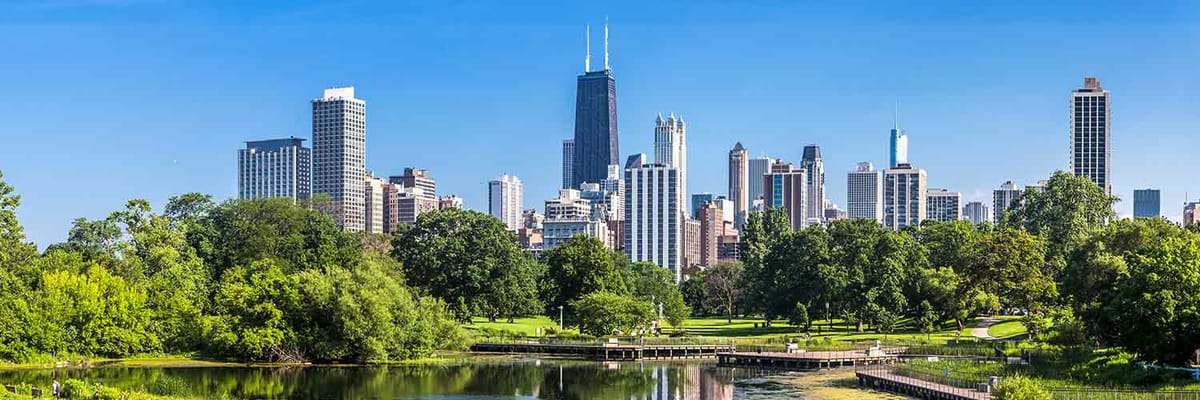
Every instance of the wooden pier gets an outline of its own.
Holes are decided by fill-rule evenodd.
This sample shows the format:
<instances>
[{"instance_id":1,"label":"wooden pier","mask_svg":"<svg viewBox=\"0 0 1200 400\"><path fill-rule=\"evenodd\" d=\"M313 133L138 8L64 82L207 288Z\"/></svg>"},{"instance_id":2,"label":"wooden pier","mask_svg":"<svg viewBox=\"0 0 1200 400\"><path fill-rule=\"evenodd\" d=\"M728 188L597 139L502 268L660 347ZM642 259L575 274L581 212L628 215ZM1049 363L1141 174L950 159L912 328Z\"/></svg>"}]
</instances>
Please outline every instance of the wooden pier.
<instances>
[{"instance_id":1,"label":"wooden pier","mask_svg":"<svg viewBox=\"0 0 1200 400\"><path fill-rule=\"evenodd\" d=\"M593 345L542 344L536 343L480 343L471 346L470 351L478 352L520 354L544 354L575 357L608 361L621 361L651 359L678 359L711 358L715 357L720 353L732 351L736 348L732 345L638 345L615 344Z\"/></svg>"},{"instance_id":2,"label":"wooden pier","mask_svg":"<svg viewBox=\"0 0 1200 400\"><path fill-rule=\"evenodd\" d=\"M739 352L721 353L717 355L719 365L733 367L746 367L803 371L867 365L886 364L892 364L899 360L898 355L882 351L857 350L859 351L820 351L787 353L783 352L767 352L757 353Z\"/></svg>"},{"instance_id":3,"label":"wooden pier","mask_svg":"<svg viewBox=\"0 0 1200 400\"><path fill-rule=\"evenodd\" d=\"M991 394L987 392L951 386L898 375L887 369L856 370L859 387L869 388L882 391L907 395L923 399L936 400L991 400Z\"/></svg>"}]
</instances>

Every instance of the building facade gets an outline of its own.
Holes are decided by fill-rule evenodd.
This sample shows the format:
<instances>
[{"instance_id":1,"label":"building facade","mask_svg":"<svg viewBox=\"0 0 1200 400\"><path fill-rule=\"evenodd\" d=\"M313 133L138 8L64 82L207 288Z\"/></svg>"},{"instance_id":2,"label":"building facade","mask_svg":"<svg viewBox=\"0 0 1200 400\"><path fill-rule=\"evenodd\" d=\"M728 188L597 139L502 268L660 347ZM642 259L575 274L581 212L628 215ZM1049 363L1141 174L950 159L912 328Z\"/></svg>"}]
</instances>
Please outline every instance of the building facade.
<instances>
[{"instance_id":1,"label":"building facade","mask_svg":"<svg viewBox=\"0 0 1200 400\"><path fill-rule=\"evenodd\" d=\"M950 222L962 219L962 209L961 194L958 192L952 192L948 190L939 188L928 188L926 196L926 219L945 222Z\"/></svg>"},{"instance_id":2,"label":"building facade","mask_svg":"<svg viewBox=\"0 0 1200 400\"><path fill-rule=\"evenodd\" d=\"M1012 181L1007 181L997 189L993 190L993 205L992 210L994 214L993 222L999 224L1006 212L1017 204L1023 194L1023 190L1019 189Z\"/></svg>"},{"instance_id":3,"label":"building facade","mask_svg":"<svg viewBox=\"0 0 1200 400\"><path fill-rule=\"evenodd\" d=\"M679 188L680 204L687 204L687 158L686 135L686 124L682 118L672 114L665 120L659 115L655 122L655 136L654 144L655 154L654 163L675 168L680 172Z\"/></svg>"},{"instance_id":4,"label":"building facade","mask_svg":"<svg viewBox=\"0 0 1200 400\"><path fill-rule=\"evenodd\" d=\"M574 183L573 166L574 168L574 157L575 147L573 139L565 139L562 144L562 184L561 188L577 188L577 186L572 186Z\"/></svg>"},{"instance_id":5,"label":"building facade","mask_svg":"<svg viewBox=\"0 0 1200 400\"><path fill-rule=\"evenodd\" d=\"M515 231L521 227L522 219L523 190L521 181L518 177L504 174L489 182L489 213L502 221L509 230Z\"/></svg>"},{"instance_id":6,"label":"building facade","mask_svg":"<svg viewBox=\"0 0 1200 400\"><path fill-rule=\"evenodd\" d=\"M588 219L593 213L593 208L590 200L581 198L579 190L571 189L560 189L558 198L546 200L544 204L544 215L547 220L558 219Z\"/></svg>"},{"instance_id":7,"label":"building facade","mask_svg":"<svg viewBox=\"0 0 1200 400\"><path fill-rule=\"evenodd\" d=\"M607 39L607 25L605 31L605 61L603 70L591 72L590 61L590 37L584 73L577 77L577 87L575 112L574 151L571 183L568 188L578 188L579 184L585 182L598 182L606 177L608 165L619 163L619 152L615 79L608 64Z\"/></svg>"},{"instance_id":8,"label":"building facade","mask_svg":"<svg viewBox=\"0 0 1200 400\"><path fill-rule=\"evenodd\" d=\"M238 150L238 195L240 199L250 199L268 197L285 197L300 201L309 198L311 193L311 151L303 145L304 139L293 138L245 142L245 148Z\"/></svg>"},{"instance_id":9,"label":"building facade","mask_svg":"<svg viewBox=\"0 0 1200 400\"><path fill-rule=\"evenodd\" d=\"M330 213L340 228L347 231L361 231L365 229L365 186L366 179L365 156L365 100L356 98L353 87L325 89L322 98L312 100L312 193L329 195L332 201Z\"/></svg>"},{"instance_id":10,"label":"building facade","mask_svg":"<svg viewBox=\"0 0 1200 400\"><path fill-rule=\"evenodd\" d=\"M909 226L917 226L926 218L927 206L927 179L925 171L906 163L900 163L899 165L884 172L883 193L883 220L884 226L894 231L899 231Z\"/></svg>"},{"instance_id":11,"label":"building facade","mask_svg":"<svg viewBox=\"0 0 1200 400\"><path fill-rule=\"evenodd\" d=\"M686 212L679 193L681 177L677 168L656 164L647 164L643 154L630 157L625 166L625 226L624 251L632 262L645 261L652 262L671 271L677 284L681 280L684 263L684 219Z\"/></svg>"},{"instance_id":12,"label":"building facade","mask_svg":"<svg viewBox=\"0 0 1200 400\"><path fill-rule=\"evenodd\" d=\"M1085 177L1100 186L1106 193L1111 195L1111 127L1110 92L1102 88L1098 79L1094 77L1085 77L1083 88L1077 89L1071 93L1070 112L1070 134L1071 140L1070 167L1075 175Z\"/></svg>"},{"instance_id":13,"label":"building facade","mask_svg":"<svg viewBox=\"0 0 1200 400\"><path fill-rule=\"evenodd\" d=\"M758 157L751 159L748 163L748 180L747 191L748 211L753 208L754 203L763 199L764 188L763 183L763 176L770 172L771 166L777 161L769 157Z\"/></svg>"},{"instance_id":14,"label":"building facade","mask_svg":"<svg viewBox=\"0 0 1200 400\"><path fill-rule=\"evenodd\" d=\"M734 215L731 216L736 226L740 228L744 224L749 206L749 196L748 192L749 178L749 164L748 153L739 141L729 152L728 183L728 198L733 201L734 209Z\"/></svg>"},{"instance_id":15,"label":"building facade","mask_svg":"<svg viewBox=\"0 0 1200 400\"><path fill-rule=\"evenodd\" d=\"M790 163L778 162L772 166L770 171L762 177L764 190L763 201L766 209L783 209L789 217L792 229L796 230L803 229L807 224L807 205L806 196L807 174L804 169L795 169Z\"/></svg>"},{"instance_id":16,"label":"building facade","mask_svg":"<svg viewBox=\"0 0 1200 400\"><path fill-rule=\"evenodd\" d=\"M439 198L438 209L449 209L451 208L462 209L464 204L464 200L460 197L455 195L447 195Z\"/></svg>"},{"instance_id":17,"label":"building facade","mask_svg":"<svg viewBox=\"0 0 1200 400\"><path fill-rule=\"evenodd\" d=\"M978 225L986 221L993 221L990 215L988 206L981 202L976 201L967 203L964 207L963 210L964 217L976 225Z\"/></svg>"},{"instance_id":18,"label":"building facade","mask_svg":"<svg viewBox=\"0 0 1200 400\"><path fill-rule=\"evenodd\" d=\"M1184 208L1182 222L1182 226L1188 226L1200 222L1200 202L1186 202Z\"/></svg>"},{"instance_id":19,"label":"building facade","mask_svg":"<svg viewBox=\"0 0 1200 400\"><path fill-rule=\"evenodd\" d=\"M701 238L701 223L694 219L688 218L684 218L684 263L685 269L701 267L701 249L702 245Z\"/></svg>"},{"instance_id":20,"label":"building facade","mask_svg":"<svg viewBox=\"0 0 1200 400\"><path fill-rule=\"evenodd\" d=\"M847 184L847 218L852 219L869 219L882 223L883 219L882 196L882 178L879 172L875 170L872 164L868 162L859 162L855 169L848 173Z\"/></svg>"},{"instance_id":21,"label":"building facade","mask_svg":"<svg viewBox=\"0 0 1200 400\"><path fill-rule=\"evenodd\" d=\"M364 231L371 233L383 233L385 220L384 216L385 212L385 187L389 183L379 178L368 175L364 183L364 213Z\"/></svg>"},{"instance_id":22,"label":"building facade","mask_svg":"<svg viewBox=\"0 0 1200 400\"><path fill-rule=\"evenodd\" d=\"M806 219L808 225L819 224L824 220L825 200L825 182L824 165L819 146L815 145L806 145L803 150L800 168L807 172L806 179Z\"/></svg>"},{"instance_id":23,"label":"building facade","mask_svg":"<svg viewBox=\"0 0 1200 400\"><path fill-rule=\"evenodd\" d=\"M889 168L895 168L901 164L908 163L907 157L908 153L908 135L900 128L897 116L897 121L890 133L889 160Z\"/></svg>"},{"instance_id":24,"label":"building facade","mask_svg":"<svg viewBox=\"0 0 1200 400\"><path fill-rule=\"evenodd\" d=\"M575 236L584 235L599 239L606 248L612 248L611 237L607 224L602 220L590 218L581 218L577 219L546 219L543 223L541 233L543 251L556 248L566 243Z\"/></svg>"},{"instance_id":25,"label":"building facade","mask_svg":"<svg viewBox=\"0 0 1200 400\"><path fill-rule=\"evenodd\" d=\"M1140 189L1134 191L1134 218L1157 218L1161 216L1161 212L1160 191L1156 189Z\"/></svg>"}]
</instances>

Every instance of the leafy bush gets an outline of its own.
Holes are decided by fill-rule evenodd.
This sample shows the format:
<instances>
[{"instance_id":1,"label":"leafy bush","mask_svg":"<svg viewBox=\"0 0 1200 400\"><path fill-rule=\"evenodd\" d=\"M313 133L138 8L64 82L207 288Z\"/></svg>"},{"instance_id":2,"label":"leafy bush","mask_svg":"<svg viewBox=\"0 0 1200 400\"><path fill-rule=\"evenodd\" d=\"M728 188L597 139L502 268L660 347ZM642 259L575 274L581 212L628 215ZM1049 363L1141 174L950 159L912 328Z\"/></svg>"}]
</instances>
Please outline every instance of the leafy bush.
<instances>
[{"instance_id":1,"label":"leafy bush","mask_svg":"<svg viewBox=\"0 0 1200 400\"><path fill-rule=\"evenodd\" d=\"M191 394L191 389L187 382L177 377L165 376L156 380L146 388L151 393L166 396L187 396Z\"/></svg>"},{"instance_id":2,"label":"leafy bush","mask_svg":"<svg viewBox=\"0 0 1200 400\"><path fill-rule=\"evenodd\" d=\"M997 386L993 394L993 399L998 400L1050 400L1051 398L1048 392L1032 379L1017 375L1003 378Z\"/></svg>"},{"instance_id":3,"label":"leafy bush","mask_svg":"<svg viewBox=\"0 0 1200 400\"><path fill-rule=\"evenodd\" d=\"M62 397L70 399L84 399L92 397L92 390L86 382L76 379L67 379L62 386Z\"/></svg>"}]
</instances>

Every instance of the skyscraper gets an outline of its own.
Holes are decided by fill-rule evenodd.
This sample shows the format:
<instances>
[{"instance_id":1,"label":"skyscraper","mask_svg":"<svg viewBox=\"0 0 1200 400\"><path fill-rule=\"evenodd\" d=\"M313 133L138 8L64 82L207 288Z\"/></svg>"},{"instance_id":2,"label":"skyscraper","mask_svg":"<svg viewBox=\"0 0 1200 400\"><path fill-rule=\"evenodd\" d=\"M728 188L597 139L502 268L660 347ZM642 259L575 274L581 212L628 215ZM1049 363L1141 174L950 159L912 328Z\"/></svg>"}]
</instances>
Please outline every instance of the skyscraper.
<instances>
[{"instance_id":1,"label":"skyscraper","mask_svg":"<svg viewBox=\"0 0 1200 400\"><path fill-rule=\"evenodd\" d=\"M632 262L645 261L652 262L671 271L676 282L680 282L684 259L684 207L678 194L681 177L677 168L658 164L647 164L645 154L630 156L625 166L625 252Z\"/></svg>"},{"instance_id":2,"label":"skyscraper","mask_svg":"<svg viewBox=\"0 0 1200 400\"><path fill-rule=\"evenodd\" d=\"M988 206L983 203L978 201L974 201L966 204L963 208L964 217L972 222L973 224L978 225L986 221L990 221L991 219Z\"/></svg>"},{"instance_id":3,"label":"skyscraper","mask_svg":"<svg viewBox=\"0 0 1200 400\"><path fill-rule=\"evenodd\" d=\"M311 160L310 150L302 145L304 139L294 138L254 141L247 141L244 149L238 149L238 191L240 199L250 199L262 197L287 197L298 200L307 199L311 192L311 178L310 174Z\"/></svg>"},{"instance_id":4,"label":"skyscraper","mask_svg":"<svg viewBox=\"0 0 1200 400\"><path fill-rule=\"evenodd\" d=\"M655 139L654 143L655 155L654 163L678 169L680 178L679 187L680 204L686 204L687 186L687 157L686 134L686 125L683 119L670 114L664 121L660 114L655 120Z\"/></svg>"},{"instance_id":5,"label":"skyscraper","mask_svg":"<svg viewBox=\"0 0 1200 400\"><path fill-rule=\"evenodd\" d=\"M327 194L332 201L331 208L332 217L341 229L349 231L362 231L365 227L365 191L364 186L366 178L365 157L365 100L355 98L354 87L325 89L322 98L312 100L312 193L317 194Z\"/></svg>"},{"instance_id":6,"label":"skyscraper","mask_svg":"<svg viewBox=\"0 0 1200 400\"><path fill-rule=\"evenodd\" d=\"M1134 218L1157 218L1161 215L1160 204L1160 191L1157 189L1140 189L1134 191Z\"/></svg>"},{"instance_id":7,"label":"skyscraper","mask_svg":"<svg viewBox=\"0 0 1200 400\"><path fill-rule=\"evenodd\" d=\"M1007 181L993 192L993 209L994 217L993 221L998 224L1003 218L1005 212L1016 205L1024 191L1020 189L1011 181Z\"/></svg>"},{"instance_id":8,"label":"skyscraper","mask_svg":"<svg viewBox=\"0 0 1200 400\"><path fill-rule=\"evenodd\" d=\"M869 219L883 224L883 180L879 175L879 173L871 163L865 161L859 163L846 177L846 217L850 219Z\"/></svg>"},{"instance_id":9,"label":"skyscraper","mask_svg":"<svg viewBox=\"0 0 1200 400\"><path fill-rule=\"evenodd\" d=\"M1111 195L1111 153L1110 132L1111 128L1110 95L1109 91L1101 88L1100 81L1094 77L1085 77L1083 88L1077 89L1071 93L1070 114L1070 134L1071 140L1070 167L1075 175L1085 177L1100 186L1106 193Z\"/></svg>"},{"instance_id":10,"label":"skyscraper","mask_svg":"<svg viewBox=\"0 0 1200 400\"><path fill-rule=\"evenodd\" d=\"M957 192L952 192L945 189L937 188L928 188L926 198L926 219L945 222L950 222L962 219L961 209L961 194Z\"/></svg>"},{"instance_id":11,"label":"skyscraper","mask_svg":"<svg viewBox=\"0 0 1200 400\"><path fill-rule=\"evenodd\" d=\"M806 145L803 150L801 168L807 171L806 194L806 217L808 224L820 223L824 219L825 201L825 180L823 160L821 156L819 146L815 145Z\"/></svg>"},{"instance_id":12,"label":"skyscraper","mask_svg":"<svg viewBox=\"0 0 1200 400\"><path fill-rule=\"evenodd\" d=\"M747 210L752 207L754 202L763 198L763 176L769 172L776 160L769 157L757 157L749 160L748 166L747 203Z\"/></svg>"},{"instance_id":13,"label":"skyscraper","mask_svg":"<svg viewBox=\"0 0 1200 400\"><path fill-rule=\"evenodd\" d=\"M1184 210L1183 214L1182 223L1184 226L1188 226L1200 222L1200 202L1185 202Z\"/></svg>"},{"instance_id":14,"label":"skyscraper","mask_svg":"<svg viewBox=\"0 0 1200 400\"><path fill-rule=\"evenodd\" d=\"M574 182L573 177L574 156L575 148L573 139L564 139L562 145L562 188L578 188L577 186L573 187Z\"/></svg>"},{"instance_id":15,"label":"skyscraper","mask_svg":"<svg viewBox=\"0 0 1200 400\"><path fill-rule=\"evenodd\" d=\"M728 197L733 201L734 207L734 213L733 217L734 225L739 228L744 224L749 205L748 188L749 180L748 161L748 153L739 141L729 152L728 187Z\"/></svg>"},{"instance_id":16,"label":"skyscraper","mask_svg":"<svg viewBox=\"0 0 1200 400\"><path fill-rule=\"evenodd\" d=\"M764 188L764 209L783 209L788 214L792 229L797 230L807 227L807 203L806 198L807 172L803 169L795 169L790 163L778 162L771 167L771 171L762 177Z\"/></svg>"},{"instance_id":17,"label":"skyscraper","mask_svg":"<svg viewBox=\"0 0 1200 400\"><path fill-rule=\"evenodd\" d=\"M574 148L571 188L578 188L579 184L585 182L598 182L606 178L608 165L619 163L619 153L615 83L608 61L608 29L605 25L605 42L604 69L599 71L590 71L590 36L588 42L584 73L577 78L577 99L576 97Z\"/></svg>"},{"instance_id":18,"label":"skyscraper","mask_svg":"<svg viewBox=\"0 0 1200 400\"><path fill-rule=\"evenodd\" d=\"M900 231L906 227L919 225L922 220L926 219L926 200L927 183L926 172L907 163L900 163L895 167L884 171L883 196L883 214L884 226L895 231Z\"/></svg>"},{"instance_id":19,"label":"skyscraper","mask_svg":"<svg viewBox=\"0 0 1200 400\"><path fill-rule=\"evenodd\" d=\"M504 174L489 182L489 214L501 220L508 229L514 231L521 227L522 219L522 200L523 192L521 180L515 176Z\"/></svg>"},{"instance_id":20,"label":"skyscraper","mask_svg":"<svg viewBox=\"0 0 1200 400\"><path fill-rule=\"evenodd\" d=\"M900 127L899 122L898 111L894 123L894 127L891 131L890 135L889 162L889 168L895 168L901 164L907 163L908 147L908 136Z\"/></svg>"}]
</instances>

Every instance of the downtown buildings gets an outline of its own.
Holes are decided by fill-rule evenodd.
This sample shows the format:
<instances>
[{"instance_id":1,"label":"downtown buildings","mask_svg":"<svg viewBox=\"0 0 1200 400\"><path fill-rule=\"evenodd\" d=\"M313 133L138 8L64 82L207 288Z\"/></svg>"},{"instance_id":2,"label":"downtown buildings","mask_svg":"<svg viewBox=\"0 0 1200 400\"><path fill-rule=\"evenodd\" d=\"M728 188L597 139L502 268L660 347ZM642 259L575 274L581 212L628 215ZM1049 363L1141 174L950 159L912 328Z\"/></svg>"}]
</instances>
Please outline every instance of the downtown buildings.
<instances>
[{"instance_id":1,"label":"downtown buildings","mask_svg":"<svg viewBox=\"0 0 1200 400\"><path fill-rule=\"evenodd\" d=\"M882 178L879 172L875 170L871 162L858 162L854 171L849 171L847 179L847 218L852 219L869 219L882 223L883 219L882 186Z\"/></svg>"},{"instance_id":2,"label":"downtown buildings","mask_svg":"<svg viewBox=\"0 0 1200 400\"><path fill-rule=\"evenodd\" d=\"M749 177L749 166L748 153L739 141L729 152L728 183L728 197L733 201L735 214L733 218L737 227L741 227L745 222L749 206L749 195L748 191Z\"/></svg>"},{"instance_id":3,"label":"downtown buildings","mask_svg":"<svg viewBox=\"0 0 1200 400\"><path fill-rule=\"evenodd\" d=\"M631 155L625 165L625 231L624 246L625 252L631 261L649 261L670 270L676 282L681 281L684 264L685 207L679 194L681 177L679 169L674 166L648 163L645 154Z\"/></svg>"},{"instance_id":4,"label":"downtown buildings","mask_svg":"<svg viewBox=\"0 0 1200 400\"><path fill-rule=\"evenodd\" d=\"M806 178L805 201L805 215L806 225L820 224L824 220L825 202L825 186L824 163L818 145L806 145L803 150L800 168L807 172Z\"/></svg>"},{"instance_id":5,"label":"downtown buildings","mask_svg":"<svg viewBox=\"0 0 1200 400\"><path fill-rule=\"evenodd\" d=\"M504 174L489 182L488 203L489 214L497 218L511 231L516 231L522 227L522 212L523 190L521 180L515 176Z\"/></svg>"},{"instance_id":6,"label":"downtown buildings","mask_svg":"<svg viewBox=\"0 0 1200 400\"><path fill-rule=\"evenodd\" d=\"M986 221L989 222L993 220L990 215L988 206L983 203L978 201L974 201L966 204L963 208L963 216L973 224L975 225L979 225Z\"/></svg>"},{"instance_id":7,"label":"downtown buildings","mask_svg":"<svg viewBox=\"0 0 1200 400\"><path fill-rule=\"evenodd\" d=\"M1070 135L1071 139L1070 168L1075 175L1085 177L1100 186L1106 194L1111 195L1111 115L1109 91L1102 88L1098 79L1094 77L1085 77L1083 88L1077 89L1071 93L1070 110Z\"/></svg>"},{"instance_id":8,"label":"downtown buildings","mask_svg":"<svg viewBox=\"0 0 1200 400\"><path fill-rule=\"evenodd\" d=\"M304 139L294 138L253 141L247 141L245 149L238 149L238 199L251 199L265 197L287 197L296 200L304 200L310 198L311 188L311 150L303 146Z\"/></svg>"},{"instance_id":9,"label":"downtown buildings","mask_svg":"<svg viewBox=\"0 0 1200 400\"><path fill-rule=\"evenodd\" d=\"M608 166L619 163L619 155L615 79L609 66L608 45L608 29L606 24L604 32L604 69L597 71L591 71L590 31L585 62L584 74L577 76L575 119L575 128L573 142L574 147L569 188L578 188L579 184L586 182L598 182L607 176Z\"/></svg>"},{"instance_id":10,"label":"downtown buildings","mask_svg":"<svg viewBox=\"0 0 1200 400\"><path fill-rule=\"evenodd\" d=\"M894 231L899 231L909 226L918 226L922 220L926 219L927 207L927 180L925 170L917 168L907 163L900 163L896 167L887 169L884 173L883 194L883 218L884 226Z\"/></svg>"},{"instance_id":11,"label":"downtown buildings","mask_svg":"<svg viewBox=\"0 0 1200 400\"><path fill-rule=\"evenodd\" d=\"M929 188L926 193L926 219L945 222L950 222L962 219L961 210L961 194L957 192L952 192L948 190L939 188Z\"/></svg>"},{"instance_id":12,"label":"downtown buildings","mask_svg":"<svg viewBox=\"0 0 1200 400\"><path fill-rule=\"evenodd\" d=\"M763 187L763 200L764 208L782 209L787 213L792 230L800 230L808 225L806 197L808 193L807 186L807 171L803 169L795 169L792 164L780 161L771 166L771 170L762 177Z\"/></svg>"}]
</instances>

